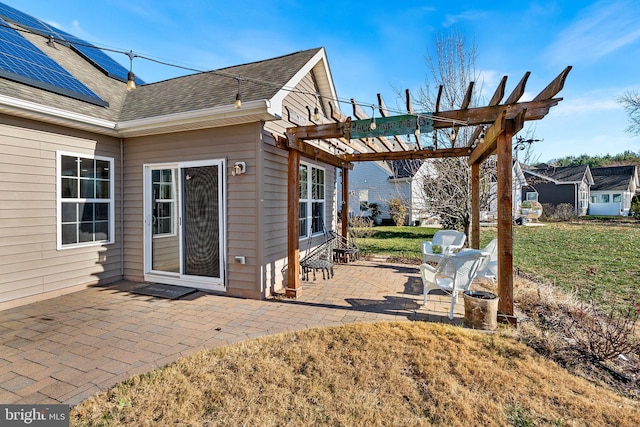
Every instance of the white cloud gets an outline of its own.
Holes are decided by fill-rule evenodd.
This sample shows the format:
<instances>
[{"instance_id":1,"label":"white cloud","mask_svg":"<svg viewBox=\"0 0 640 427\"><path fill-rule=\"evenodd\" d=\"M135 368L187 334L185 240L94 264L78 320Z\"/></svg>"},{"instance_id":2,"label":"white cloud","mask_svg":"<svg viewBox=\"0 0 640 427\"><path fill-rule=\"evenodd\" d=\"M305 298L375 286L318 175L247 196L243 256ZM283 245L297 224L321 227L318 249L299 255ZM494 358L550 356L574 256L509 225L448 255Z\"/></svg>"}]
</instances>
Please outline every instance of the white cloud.
<instances>
[{"instance_id":1,"label":"white cloud","mask_svg":"<svg viewBox=\"0 0 640 427\"><path fill-rule=\"evenodd\" d=\"M640 40L640 7L637 1L624 0L613 2L605 1L598 2L584 10L573 23L566 28L548 48L546 57L550 58L555 63L561 63L596 62L601 58L617 50L634 43Z\"/></svg>"}]
</instances>

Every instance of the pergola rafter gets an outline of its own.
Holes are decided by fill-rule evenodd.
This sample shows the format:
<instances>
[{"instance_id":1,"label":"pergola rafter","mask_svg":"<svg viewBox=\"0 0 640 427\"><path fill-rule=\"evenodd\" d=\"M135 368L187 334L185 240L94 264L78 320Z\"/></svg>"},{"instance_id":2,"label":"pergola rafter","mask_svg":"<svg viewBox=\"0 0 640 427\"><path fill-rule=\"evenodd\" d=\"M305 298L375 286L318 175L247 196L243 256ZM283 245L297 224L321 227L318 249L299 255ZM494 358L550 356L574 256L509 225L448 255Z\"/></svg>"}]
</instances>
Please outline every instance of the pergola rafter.
<instances>
[{"instance_id":1,"label":"pergola rafter","mask_svg":"<svg viewBox=\"0 0 640 427\"><path fill-rule=\"evenodd\" d=\"M288 265L286 295L296 297L300 295L298 221L300 156L311 158L342 169L343 178L342 234L348 238L347 216L349 192L348 187L348 174L354 162L388 160L402 160L468 156L471 168L472 200L472 247L479 248L479 165L490 156L497 154L498 234L498 275L499 311L502 320L515 323L513 311L512 177L512 138L524 125L526 121L543 119L563 98L553 98L562 88L572 66L568 66L544 89L532 101L518 102L524 93L530 73L526 73L503 103L507 76L503 77L488 105L481 107L470 107L473 89L473 81L468 88L460 109L445 111L440 111L440 101L442 90L440 86L434 113L415 113L411 102L410 93L406 91L407 110L410 115L433 118L433 130L466 127L475 127L467 143L457 145L455 140L446 148L423 149L418 143L415 150L411 150L398 135L393 135L395 144L385 137L376 137L382 147L375 147L363 138L351 140L351 120L338 111L330 102L331 118L336 122L287 128L286 138L274 135L278 147L289 150L288 235ZM349 147L334 153L327 152L310 141L337 139L341 142L332 147ZM354 116L361 120L370 118L353 99ZM378 94L379 111L383 117L389 117L387 108ZM483 141L477 140L483 131L484 135Z\"/></svg>"}]
</instances>

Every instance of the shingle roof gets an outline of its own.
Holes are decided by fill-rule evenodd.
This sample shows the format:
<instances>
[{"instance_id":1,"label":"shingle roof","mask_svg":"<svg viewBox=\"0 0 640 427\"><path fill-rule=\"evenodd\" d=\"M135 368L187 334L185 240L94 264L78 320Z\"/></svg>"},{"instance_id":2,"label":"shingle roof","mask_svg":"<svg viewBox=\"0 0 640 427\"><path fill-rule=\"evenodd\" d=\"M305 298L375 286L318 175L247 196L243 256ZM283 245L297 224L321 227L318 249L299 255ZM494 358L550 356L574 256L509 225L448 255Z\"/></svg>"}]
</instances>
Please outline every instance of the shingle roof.
<instances>
[{"instance_id":1,"label":"shingle roof","mask_svg":"<svg viewBox=\"0 0 640 427\"><path fill-rule=\"evenodd\" d=\"M636 167L635 165L628 165L624 166L598 167L590 168L594 180L594 184L591 188L592 191L621 190L627 190L634 175Z\"/></svg>"},{"instance_id":2,"label":"shingle roof","mask_svg":"<svg viewBox=\"0 0 640 427\"><path fill-rule=\"evenodd\" d=\"M545 176L553 180L560 182L580 182L584 177L588 167L587 165L571 166L557 167L546 165L542 165L532 169L524 169L523 172L528 173L533 173Z\"/></svg>"},{"instance_id":3,"label":"shingle roof","mask_svg":"<svg viewBox=\"0 0 640 427\"><path fill-rule=\"evenodd\" d=\"M387 162L393 173L390 179L394 179L409 178L414 176L422 165L424 161L423 159L412 159L408 160L401 160L389 161Z\"/></svg>"},{"instance_id":4,"label":"shingle roof","mask_svg":"<svg viewBox=\"0 0 640 427\"><path fill-rule=\"evenodd\" d=\"M261 61L186 76L141 86L128 94L120 116L120 120L131 120L197 110L233 104L238 90L238 82L235 76L241 77L240 92L243 102L254 100L270 99L276 95L312 57L322 49L316 48Z\"/></svg>"}]
</instances>

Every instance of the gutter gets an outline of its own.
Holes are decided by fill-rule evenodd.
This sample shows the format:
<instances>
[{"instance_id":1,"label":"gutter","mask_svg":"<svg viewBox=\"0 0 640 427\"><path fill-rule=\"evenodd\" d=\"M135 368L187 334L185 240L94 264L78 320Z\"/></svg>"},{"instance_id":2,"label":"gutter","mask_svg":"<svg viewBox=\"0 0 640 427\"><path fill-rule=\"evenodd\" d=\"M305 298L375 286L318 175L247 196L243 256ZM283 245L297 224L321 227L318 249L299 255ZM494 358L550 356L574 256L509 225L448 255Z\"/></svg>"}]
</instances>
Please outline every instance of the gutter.
<instances>
[{"instance_id":1,"label":"gutter","mask_svg":"<svg viewBox=\"0 0 640 427\"><path fill-rule=\"evenodd\" d=\"M182 131L212 127L240 124L263 121L281 120L280 112L274 109L270 100L266 99L245 102L239 110L232 105L226 105L192 111L177 113L119 122L96 118L91 116L16 98L0 94L0 113L43 122L120 138Z\"/></svg>"},{"instance_id":2,"label":"gutter","mask_svg":"<svg viewBox=\"0 0 640 427\"><path fill-rule=\"evenodd\" d=\"M0 95L0 112L15 116L58 124L86 130L92 130L99 133L113 134L118 123L111 121L97 118L54 107L52 107L3 95Z\"/></svg>"}]
</instances>

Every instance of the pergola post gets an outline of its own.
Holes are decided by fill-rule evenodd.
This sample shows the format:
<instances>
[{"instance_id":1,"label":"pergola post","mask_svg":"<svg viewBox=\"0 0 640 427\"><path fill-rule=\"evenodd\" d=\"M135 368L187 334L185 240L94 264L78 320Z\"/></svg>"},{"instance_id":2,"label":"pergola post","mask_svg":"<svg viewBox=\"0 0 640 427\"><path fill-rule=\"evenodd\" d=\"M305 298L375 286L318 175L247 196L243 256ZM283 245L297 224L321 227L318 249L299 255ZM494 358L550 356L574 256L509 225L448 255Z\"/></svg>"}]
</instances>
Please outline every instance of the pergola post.
<instances>
[{"instance_id":1,"label":"pergola post","mask_svg":"<svg viewBox=\"0 0 640 427\"><path fill-rule=\"evenodd\" d=\"M287 278L287 286L285 292L286 297L295 298L301 296L299 248L299 205L300 157L300 151L290 149L288 159L288 207L287 211L288 223L287 239L288 251Z\"/></svg>"},{"instance_id":2,"label":"pergola post","mask_svg":"<svg viewBox=\"0 0 640 427\"><path fill-rule=\"evenodd\" d=\"M348 220L349 198L349 168L345 167L341 168L342 174L342 196L341 219L341 229L342 235L345 239L349 240L348 225Z\"/></svg>"},{"instance_id":3,"label":"pergola post","mask_svg":"<svg viewBox=\"0 0 640 427\"><path fill-rule=\"evenodd\" d=\"M480 208L479 204L480 194L480 163L473 163L471 166L471 247L474 249L480 249Z\"/></svg>"},{"instance_id":4,"label":"pergola post","mask_svg":"<svg viewBox=\"0 0 640 427\"><path fill-rule=\"evenodd\" d=\"M504 131L497 137L497 208L498 212L497 227L498 249L498 291L499 297L498 310L503 318L510 323L515 323L513 299L513 228L512 205L512 139L516 126L513 119L505 121Z\"/></svg>"}]
</instances>

